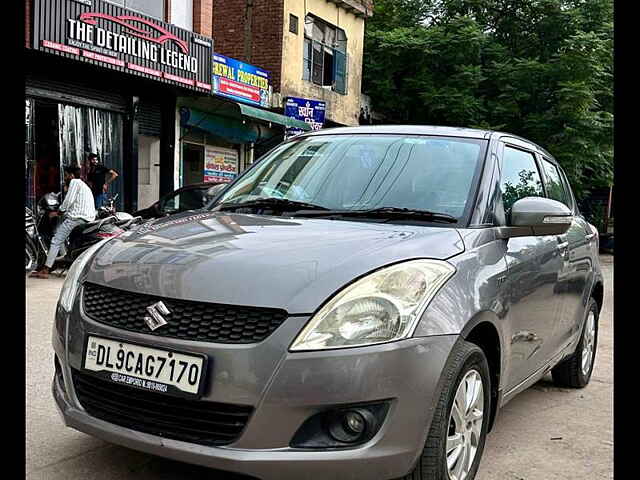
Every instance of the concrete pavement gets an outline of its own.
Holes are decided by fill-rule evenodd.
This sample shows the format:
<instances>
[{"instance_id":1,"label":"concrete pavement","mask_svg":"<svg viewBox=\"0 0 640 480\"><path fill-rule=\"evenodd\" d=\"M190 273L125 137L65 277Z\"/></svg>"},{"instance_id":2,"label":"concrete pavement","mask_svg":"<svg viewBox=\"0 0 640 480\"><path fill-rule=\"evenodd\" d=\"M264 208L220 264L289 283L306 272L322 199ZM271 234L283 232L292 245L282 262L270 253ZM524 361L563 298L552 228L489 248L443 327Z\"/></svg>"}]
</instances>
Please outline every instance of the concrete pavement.
<instances>
[{"instance_id":1,"label":"concrete pavement","mask_svg":"<svg viewBox=\"0 0 640 480\"><path fill-rule=\"evenodd\" d=\"M605 277L605 303L600 319L599 342L595 368L590 385L581 391L555 388L548 377L515 398L500 413L493 431L488 438L477 480L537 480L584 479L597 480L613 478L613 297L613 256L603 255L601 260ZM29 480L111 480L115 479L158 480L218 480L237 480L247 478L163 459L110 444L65 427L57 413L50 391L53 368L53 354L50 344L55 307L62 280L54 276L48 280L27 279L26 421L26 473Z\"/></svg>"}]
</instances>

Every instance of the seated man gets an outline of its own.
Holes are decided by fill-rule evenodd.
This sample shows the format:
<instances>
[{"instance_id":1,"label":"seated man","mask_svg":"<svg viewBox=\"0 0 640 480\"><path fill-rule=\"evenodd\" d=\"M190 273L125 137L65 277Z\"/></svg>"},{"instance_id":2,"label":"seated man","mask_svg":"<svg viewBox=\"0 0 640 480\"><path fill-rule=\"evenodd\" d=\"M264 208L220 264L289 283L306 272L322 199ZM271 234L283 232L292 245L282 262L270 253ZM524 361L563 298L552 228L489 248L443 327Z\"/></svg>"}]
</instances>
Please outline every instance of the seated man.
<instances>
[{"instance_id":1,"label":"seated man","mask_svg":"<svg viewBox=\"0 0 640 480\"><path fill-rule=\"evenodd\" d=\"M49 249L44 267L39 272L34 272L31 276L38 278L48 278L49 272L53 265L61 247L72 231L77 226L95 220L96 212L94 206L94 201L92 193L89 187L79 178L81 171L79 167L64 167L64 180L68 185L68 189L66 195L62 204L59 208L58 212L51 212L52 215L58 215L63 214L63 220L57 228Z\"/></svg>"}]
</instances>

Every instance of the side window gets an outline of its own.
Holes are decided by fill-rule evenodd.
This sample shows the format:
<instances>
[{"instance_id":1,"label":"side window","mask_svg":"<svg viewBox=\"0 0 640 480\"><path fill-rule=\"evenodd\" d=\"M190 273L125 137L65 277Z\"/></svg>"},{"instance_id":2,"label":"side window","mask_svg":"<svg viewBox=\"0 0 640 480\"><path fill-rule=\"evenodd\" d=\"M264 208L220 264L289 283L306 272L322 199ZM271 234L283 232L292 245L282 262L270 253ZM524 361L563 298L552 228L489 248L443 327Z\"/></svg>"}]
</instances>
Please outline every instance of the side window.
<instances>
[{"instance_id":1,"label":"side window","mask_svg":"<svg viewBox=\"0 0 640 480\"><path fill-rule=\"evenodd\" d=\"M543 191L541 178L537 168L534 156L528 152L505 146L502 165L501 188L504 207L505 212L509 212L513 204L520 199L529 196L544 196Z\"/></svg>"},{"instance_id":2,"label":"side window","mask_svg":"<svg viewBox=\"0 0 640 480\"><path fill-rule=\"evenodd\" d=\"M563 178L557 166L543 158L542 165L545 173L546 179L545 183L548 197L554 200L564 203L567 207L572 208L571 196L563 180Z\"/></svg>"}]
</instances>

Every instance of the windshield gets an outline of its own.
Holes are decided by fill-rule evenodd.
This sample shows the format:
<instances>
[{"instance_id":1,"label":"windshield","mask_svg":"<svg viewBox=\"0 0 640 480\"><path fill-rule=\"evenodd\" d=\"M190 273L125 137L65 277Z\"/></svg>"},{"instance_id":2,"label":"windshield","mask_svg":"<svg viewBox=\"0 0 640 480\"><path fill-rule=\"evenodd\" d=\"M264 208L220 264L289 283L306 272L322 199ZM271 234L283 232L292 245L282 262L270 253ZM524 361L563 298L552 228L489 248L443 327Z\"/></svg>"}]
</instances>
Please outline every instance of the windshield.
<instances>
[{"instance_id":1,"label":"windshield","mask_svg":"<svg viewBox=\"0 0 640 480\"><path fill-rule=\"evenodd\" d=\"M229 187L216 204L230 205L270 198L282 199L316 205L331 210L364 210L388 207L425 210L448 214L458 219L465 214L473 183L486 146L485 140L446 137L391 135L361 135L326 135L310 137L282 144Z\"/></svg>"}]
</instances>

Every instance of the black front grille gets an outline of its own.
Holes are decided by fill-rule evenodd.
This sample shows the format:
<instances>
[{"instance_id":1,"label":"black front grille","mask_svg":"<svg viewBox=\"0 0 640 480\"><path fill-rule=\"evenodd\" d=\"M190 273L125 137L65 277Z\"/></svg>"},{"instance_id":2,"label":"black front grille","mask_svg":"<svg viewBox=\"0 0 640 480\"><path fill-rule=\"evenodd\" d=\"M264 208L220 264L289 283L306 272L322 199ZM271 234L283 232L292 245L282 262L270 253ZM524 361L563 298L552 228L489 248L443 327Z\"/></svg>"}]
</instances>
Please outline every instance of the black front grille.
<instances>
[{"instance_id":1,"label":"black front grille","mask_svg":"<svg viewBox=\"0 0 640 480\"><path fill-rule=\"evenodd\" d=\"M172 299L126 291L89 283L84 283L83 296L84 310L88 316L97 321L114 327L145 334L207 342L247 344L261 341L268 337L288 316L286 310L253 307L237 306ZM161 300L171 313L164 316L168 324L151 331L143 319L149 314L145 308Z\"/></svg>"},{"instance_id":2,"label":"black front grille","mask_svg":"<svg viewBox=\"0 0 640 480\"><path fill-rule=\"evenodd\" d=\"M75 391L80 403L89 415L108 422L138 431L187 442L210 446L226 445L236 440L243 430L253 410L251 406L246 406L185 399L163 395L109 382L72 368L72 375Z\"/></svg>"}]
</instances>

